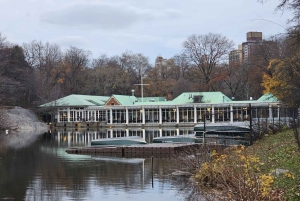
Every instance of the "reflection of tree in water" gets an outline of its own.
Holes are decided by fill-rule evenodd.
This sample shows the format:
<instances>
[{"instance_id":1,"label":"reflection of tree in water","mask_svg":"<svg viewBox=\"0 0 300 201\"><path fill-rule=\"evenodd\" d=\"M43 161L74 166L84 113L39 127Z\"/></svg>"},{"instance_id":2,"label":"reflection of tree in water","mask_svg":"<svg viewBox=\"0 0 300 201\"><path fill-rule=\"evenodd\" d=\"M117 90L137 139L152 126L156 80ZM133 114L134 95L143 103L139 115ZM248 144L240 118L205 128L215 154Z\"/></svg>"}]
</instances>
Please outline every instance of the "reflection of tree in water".
<instances>
[{"instance_id":1,"label":"reflection of tree in water","mask_svg":"<svg viewBox=\"0 0 300 201\"><path fill-rule=\"evenodd\" d=\"M11 148L1 149L0 156L1 160L0 167L0 198L12 198L16 200L24 200L24 199L28 185L33 182L34 178L33 177L38 168L39 162L35 159L37 156L39 151L37 146L34 145L29 148L25 148L17 150Z\"/></svg>"},{"instance_id":2,"label":"reflection of tree in water","mask_svg":"<svg viewBox=\"0 0 300 201\"><path fill-rule=\"evenodd\" d=\"M140 190L142 191L151 188L152 178L152 166L150 157L138 160L108 156L114 160L106 160L104 156L91 156L67 154L64 148L58 148L54 140L48 139L49 134L38 136L38 140L27 146L23 146L17 149L5 148L0 150L0 183L0 199L5 198L12 198L16 200L62 200L66 198L71 199L85 199L94 194L93 189L101 189L105 192L112 191L118 191L134 193ZM163 186L170 183L170 178L165 176L171 172L168 166L170 163L170 158L159 158L154 156L153 170L154 174L154 188L157 183ZM105 160L97 160L93 157L100 157Z\"/></svg>"}]
</instances>

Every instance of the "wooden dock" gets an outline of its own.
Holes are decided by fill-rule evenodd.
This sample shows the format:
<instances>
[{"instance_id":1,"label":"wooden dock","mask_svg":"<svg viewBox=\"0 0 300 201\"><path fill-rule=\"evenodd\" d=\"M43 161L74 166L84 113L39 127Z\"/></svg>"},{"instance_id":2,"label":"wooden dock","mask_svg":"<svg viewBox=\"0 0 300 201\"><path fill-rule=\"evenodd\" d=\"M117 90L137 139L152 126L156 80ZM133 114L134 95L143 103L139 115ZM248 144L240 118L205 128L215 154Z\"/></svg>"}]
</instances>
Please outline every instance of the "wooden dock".
<instances>
[{"instance_id":1,"label":"wooden dock","mask_svg":"<svg viewBox=\"0 0 300 201\"><path fill-rule=\"evenodd\" d=\"M181 151L192 147L196 148L204 145L203 144L187 143L157 143L155 144L138 145L124 146L98 146L80 147L76 147L67 149L66 152L70 154L89 154L87 155L94 154L116 154L124 156L130 154L130 155L134 154L143 155L167 155L174 154ZM224 149L224 145L209 145L207 150L211 150L216 149L214 150Z\"/></svg>"}]
</instances>

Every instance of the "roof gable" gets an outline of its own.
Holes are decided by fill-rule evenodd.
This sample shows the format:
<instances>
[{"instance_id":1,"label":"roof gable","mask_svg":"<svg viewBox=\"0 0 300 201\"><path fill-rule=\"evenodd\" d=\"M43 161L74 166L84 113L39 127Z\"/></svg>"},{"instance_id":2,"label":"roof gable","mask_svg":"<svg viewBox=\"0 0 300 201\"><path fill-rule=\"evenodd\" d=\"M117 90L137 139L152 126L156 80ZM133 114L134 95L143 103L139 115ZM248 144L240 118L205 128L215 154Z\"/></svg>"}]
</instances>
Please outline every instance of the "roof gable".
<instances>
[{"instance_id":1,"label":"roof gable","mask_svg":"<svg viewBox=\"0 0 300 201\"><path fill-rule=\"evenodd\" d=\"M276 96L275 96L271 93L267 93L265 94L258 99L257 102L275 102L279 101Z\"/></svg>"},{"instance_id":2,"label":"roof gable","mask_svg":"<svg viewBox=\"0 0 300 201\"><path fill-rule=\"evenodd\" d=\"M115 100L119 105L132 105L137 101L139 100L134 96L122 95L111 95L113 96L109 99L111 100ZM104 104L107 105L111 105L109 104Z\"/></svg>"}]
</instances>

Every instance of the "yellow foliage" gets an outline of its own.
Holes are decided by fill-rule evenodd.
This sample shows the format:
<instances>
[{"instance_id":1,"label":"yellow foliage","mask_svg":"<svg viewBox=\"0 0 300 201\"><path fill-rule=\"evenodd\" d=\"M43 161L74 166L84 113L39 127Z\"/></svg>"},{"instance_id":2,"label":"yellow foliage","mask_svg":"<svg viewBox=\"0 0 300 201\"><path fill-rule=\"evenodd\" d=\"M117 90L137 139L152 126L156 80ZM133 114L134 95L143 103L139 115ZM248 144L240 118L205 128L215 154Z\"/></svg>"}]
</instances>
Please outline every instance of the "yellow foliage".
<instances>
[{"instance_id":1,"label":"yellow foliage","mask_svg":"<svg viewBox=\"0 0 300 201\"><path fill-rule=\"evenodd\" d=\"M271 174L262 174L260 166L261 166L260 159L254 155L248 154L244 146L238 147L234 146L232 150L229 154L219 154L214 150L211 155L213 161L204 163L195 175L194 179L204 186L216 187L221 185L229 189L220 189L221 191L228 192L241 192L238 194L234 194L230 193L224 194L230 199L242 199L250 196L249 193L255 197L252 197L256 199L259 197L263 200L271 195L272 189L272 184L275 182ZM286 176L292 178L292 176L287 174ZM240 196L234 198L232 196Z\"/></svg>"},{"instance_id":2,"label":"yellow foliage","mask_svg":"<svg viewBox=\"0 0 300 201\"><path fill-rule=\"evenodd\" d=\"M264 174L260 176L260 184L261 182L260 190L263 197L265 197L269 195L272 189L271 186L272 183L274 183L274 181L273 177L269 175Z\"/></svg>"},{"instance_id":3,"label":"yellow foliage","mask_svg":"<svg viewBox=\"0 0 300 201\"><path fill-rule=\"evenodd\" d=\"M271 74L268 74L264 73L263 76L262 86L265 88L264 92L267 93L269 92L274 93L274 90L283 86L285 82L284 78L283 80L280 73L278 73L280 70L280 68L284 67L285 63L286 62L276 59L274 59L270 61L268 68L269 72L271 72Z\"/></svg>"}]
</instances>

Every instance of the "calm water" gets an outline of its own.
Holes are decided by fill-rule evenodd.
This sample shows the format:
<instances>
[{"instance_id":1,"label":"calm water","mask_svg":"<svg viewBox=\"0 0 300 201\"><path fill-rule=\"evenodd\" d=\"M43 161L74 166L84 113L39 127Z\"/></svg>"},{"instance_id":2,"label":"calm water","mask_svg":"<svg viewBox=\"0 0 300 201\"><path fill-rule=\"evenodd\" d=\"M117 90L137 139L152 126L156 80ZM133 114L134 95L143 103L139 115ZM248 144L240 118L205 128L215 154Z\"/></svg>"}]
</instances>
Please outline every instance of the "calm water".
<instances>
[{"instance_id":1,"label":"calm water","mask_svg":"<svg viewBox=\"0 0 300 201\"><path fill-rule=\"evenodd\" d=\"M141 200L145 201L152 200L188 200L184 181L179 181L169 176L170 172L169 162L170 158L160 158L154 157L153 170L153 178L152 171L151 158L122 158L114 156L88 155L78 155L68 154L64 151L69 147L88 146L91 139L102 137L113 137L127 135L137 135L145 138L149 142L158 135L163 135L161 136L191 133L191 129L174 130L170 129L161 130L157 129L143 130L127 130L121 129L115 130L87 131L56 131L51 133L37 134L21 133L17 135L6 135L1 138L0 151L0 199L17 200L120 200L124 201L129 200Z\"/></svg>"}]
</instances>

